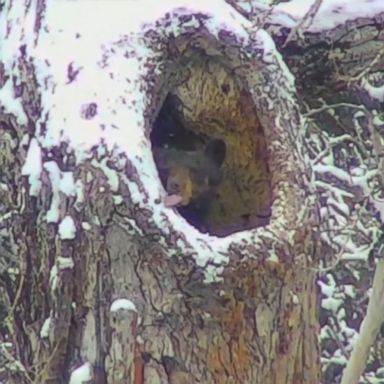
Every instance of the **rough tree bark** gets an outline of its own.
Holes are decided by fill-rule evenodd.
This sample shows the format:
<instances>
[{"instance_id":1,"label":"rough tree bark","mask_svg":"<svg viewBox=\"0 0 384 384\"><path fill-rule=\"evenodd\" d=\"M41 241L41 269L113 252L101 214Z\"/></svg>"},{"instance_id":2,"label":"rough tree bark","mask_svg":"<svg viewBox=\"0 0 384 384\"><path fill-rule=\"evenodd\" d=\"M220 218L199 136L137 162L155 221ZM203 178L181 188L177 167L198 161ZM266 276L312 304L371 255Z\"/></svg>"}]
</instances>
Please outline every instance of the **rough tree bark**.
<instances>
[{"instance_id":1,"label":"rough tree bark","mask_svg":"<svg viewBox=\"0 0 384 384\"><path fill-rule=\"evenodd\" d=\"M8 383L232 383L319 383L319 361L317 305L314 271L320 255L318 203L305 138L312 124L302 117L303 97L307 103L317 93L305 93L306 80L320 73L317 43L308 42L296 56L292 47L302 42L294 36L281 57L273 41L276 26L256 27L251 13L242 16L231 5L218 1L188 9L187 2L163 3L160 10L153 3L61 2L20 1L7 4L0 10L3 45L0 58L1 144L1 242L0 287L3 299L0 358L4 367L0 377ZM207 228L198 230L177 211L163 205L164 192L153 156L153 129L166 129L157 116L178 114L189 131L208 137L218 137L226 143L227 153L223 169L223 180L207 217ZM337 28L317 36L337 41ZM295 57L306 58L313 71L306 71ZM329 72L319 82L319 87L328 81ZM349 75L348 64L339 64ZM299 81L297 88L291 71Z\"/></svg>"}]
</instances>

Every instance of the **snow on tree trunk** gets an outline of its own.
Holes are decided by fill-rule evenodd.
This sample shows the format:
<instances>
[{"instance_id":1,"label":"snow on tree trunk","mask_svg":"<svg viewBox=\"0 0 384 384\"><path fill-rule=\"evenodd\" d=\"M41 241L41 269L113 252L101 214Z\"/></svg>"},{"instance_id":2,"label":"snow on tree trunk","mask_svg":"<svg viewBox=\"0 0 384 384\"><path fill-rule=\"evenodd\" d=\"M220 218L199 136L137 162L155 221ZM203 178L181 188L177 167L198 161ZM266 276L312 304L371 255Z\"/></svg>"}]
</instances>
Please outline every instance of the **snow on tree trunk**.
<instances>
[{"instance_id":1,"label":"snow on tree trunk","mask_svg":"<svg viewBox=\"0 0 384 384\"><path fill-rule=\"evenodd\" d=\"M5 321L1 331L0 360L5 368L0 377L10 383L72 383L313 383L319 381L318 323L314 268L318 259L319 217L305 137L309 127L300 112L294 80L269 34L255 26L226 3L217 0L191 7L186 0L158 4L149 1L133 2L13 2L1 10L2 48L0 59L1 143L1 219L4 262L0 266ZM167 129L158 119L176 111L187 128L199 137L219 139L227 145L221 180L203 226L193 226L178 209L165 206L166 194L156 165L154 129ZM167 100L178 100L167 109ZM267 219L258 219L267 210Z\"/></svg>"}]
</instances>

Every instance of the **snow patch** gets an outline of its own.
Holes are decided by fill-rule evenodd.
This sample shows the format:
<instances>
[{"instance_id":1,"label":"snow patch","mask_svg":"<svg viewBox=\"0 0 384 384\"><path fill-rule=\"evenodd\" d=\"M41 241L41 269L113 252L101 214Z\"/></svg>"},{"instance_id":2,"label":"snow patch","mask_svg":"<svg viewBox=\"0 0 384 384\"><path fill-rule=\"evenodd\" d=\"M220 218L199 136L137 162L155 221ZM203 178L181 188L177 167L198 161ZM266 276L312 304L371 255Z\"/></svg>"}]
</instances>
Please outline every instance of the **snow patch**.
<instances>
[{"instance_id":1,"label":"snow patch","mask_svg":"<svg viewBox=\"0 0 384 384\"><path fill-rule=\"evenodd\" d=\"M40 333L40 337L43 339L48 338L49 334L49 332L51 321L51 317L47 317L49 318L46 318L41 328Z\"/></svg>"},{"instance_id":2,"label":"snow patch","mask_svg":"<svg viewBox=\"0 0 384 384\"><path fill-rule=\"evenodd\" d=\"M4 112L16 116L16 120L18 124L22 125L26 125L28 120L26 115L22 107L21 98L16 98L14 94L12 81L9 78L6 83L0 89L0 105L4 108ZM3 39L2 41L0 37L0 41L3 43Z\"/></svg>"},{"instance_id":3,"label":"snow patch","mask_svg":"<svg viewBox=\"0 0 384 384\"><path fill-rule=\"evenodd\" d=\"M60 191L66 195L69 196L75 196L76 194L76 189L72 172L62 172L61 174L60 187Z\"/></svg>"},{"instance_id":4,"label":"snow patch","mask_svg":"<svg viewBox=\"0 0 384 384\"><path fill-rule=\"evenodd\" d=\"M347 20L351 20L359 18L370 18L384 11L384 2L381 0L362 0L358 2L347 0L322 0L320 7L311 25L304 30L315 32L334 28L339 25L344 24ZM299 22L315 2L315 0L291 0L291 1L278 4L275 8L278 11L282 11L287 13L293 17Z\"/></svg>"},{"instance_id":5,"label":"snow patch","mask_svg":"<svg viewBox=\"0 0 384 384\"><path fill-rule=\"evenodd\" d=\"M119 205L123 203L123 201L124 201L122 196L118 195L113 195L113 200L115 205Z\"/></svg>"},{"instance_id":6,"label":"snow patch","mask_svg":"<svg viewBox=\"0 0 384 384\"><path fill-rule=\"evenodd\" d=\"M87 222L82 222L81 227L82 225L82 227L85 231L89 231L91 229L91 225Z\"/></svg>"},{"instance_id":7,"label":"snow patch","mask_svg":"<svg viewBox=\"0 0 384 384\"><path fill-rule=\"evenodd\" d=\"M101 161L93 160L92 161L92 165L96 168L101 169L107 178L107 180L112 192L117 192L119 187L119 179L116 171L110 168L107 164L108 159L106 158Z\"/></svg>"},{"instance_id":8,"label":"snow patch","mask_svg":"<svg viewBox=\"0 0 384 384\"><path fill-rule=\"evenodd\" d=\"M335 286L334 286L330 284L326 284L322 281L320 279L317 283L319 286L321 290L321 293L328 298L333 296L335 292Z\"/></svg>"},{"instance_id":9,"label":"snow patch","mask_svg":"<svg viewBox=\"0 0 384 384\"><path fill-rule=\"evenodd\" d=\"M112 312L116 312L120 310L130 311L137 312L136 306L135 305L131 300L127 299L117 299L111 304L110 311Z\"/></svg>"},{"instance_id":10,"label":"snow patch","mask_svg":"<svg viewBox=\"0 0 384 384\"><path fill-rule=\"evenodd\" d=\"M370 96L373 100L378 100L376 101L384 102L384 85L380 86L375 86L370 83L367 79L363 78L362 81L361 86Z\"/></svg>"},{"instance_id":11,"label":"snow patch","mask_svg":"<svg viewBox=\"0 0 384 384\"><path fill-rule=\"evenodd\" d=\"M74 205L76 209L80 209L81 206L84 202L84 190L83 192L84 186L81 180L76 180L75 185L76 201Z\"/></svg>"},{"instance_id":12,"label":"snow patch","mask_svg":"<svg viewBox=\"0 0 384 384\"><path fill-rule=\"evenodd\" d=\"M56 289L57 285L58 274L58 270L57 265L53 265L50 271L50 276L49 280L50 286L52 291Z\"/></svg>"},{"instance_id":13,"label":"snow patch","mask_svg":"<svg viewBox=\"0 0 384 384\"><path fill-rule=\"evenodd\" d=\"M81 366L74 370L71 374L69 384L85 384L91 381L93 377L92 366L88 361L87 363L85 363Z\"/></svg>"},{"instance_id":14,"label":"snow patch","mask_svg":"<svg viewBox=\"0 0 384 384\"><path fill-rule=\"evenodd\" d=\"M72 269L74 267L74 263L72 258L68 257L58 257L56 261L55 265L53 265L50 271L49 283L52 291L56 289L58 280L58 271L70 268Z\"/></svg>"},{"instance_id":15,"label":"snow patch","mask_svg":"<svg viewBox=\"0 0 384 384\"><path fill-rule=\"evenodd\" d=\"M63 240L67 240L74 239L76 233L76 229L75 224L72 218L73 217L71 217L67 215L63 219L59 225L59 230L58 230L60 238Z\"/></svg>"},{"instance_id":16,"label":"snow patch","mask_svg":"<svg viewBox=\"0 0 384 384\"><path fill-rule=\"evenodd\" d=\"M71 269L74 267L74 263L72 258L70 257L58 257L56 262L57 262L58 271L59 270L67 269Z\"/></svg>"},{"instance_id":17,"label":"snow patch","mask_svg":"<svg viewBox=\"0 0 384 384\"><path fill-rule=\"evenodd\" d=\"M56 162L52 161L44 163L44 168L48 173L51 185L52 192L51 199L51 204L49 209L46 215L46 219L48 223L54 223L58 222L59 218L59 212L60 198L59 194L60 178L60 174L61 172Z\"/></svg>"},{"instance_id":18,"label":"snow patch","mask_svg":"<svg viewBox=\"0 0 384 384\"><path fill-rule=\"evenodd\" d=\"M42 157L41 148L36 138L32 138L30 142L29 148L27 154L25 163L22 169L22 175L28 176L30 186L30 190L29 192L31 196L38 196L41 188L41 178L40 180L42 169Z\"/></svg>"},{"instance_id":19,"label":"snow patch","mask_svg":"<svg viewBox=\"0 0 384 384\"><path fill-rule=\"evenodd\" d=\"M321 307L330 311L336 314L339 309L344 303L345 302L341 299L329 298L325 299L322 299L321 302Z\"/></svg>"}]
</instances>

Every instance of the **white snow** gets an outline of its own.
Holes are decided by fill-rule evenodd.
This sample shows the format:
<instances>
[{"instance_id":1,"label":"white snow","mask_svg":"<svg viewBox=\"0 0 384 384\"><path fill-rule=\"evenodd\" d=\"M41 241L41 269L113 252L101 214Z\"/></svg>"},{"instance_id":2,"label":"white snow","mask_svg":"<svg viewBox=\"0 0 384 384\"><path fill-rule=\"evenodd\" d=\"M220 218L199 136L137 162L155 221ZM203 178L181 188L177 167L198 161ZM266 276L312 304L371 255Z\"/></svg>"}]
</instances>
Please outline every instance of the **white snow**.
<instances>
[{"instance_id":1,"label":"white snow","mask_svg":"<svg viewBox=\"0 0 384 384\"><path fill-rule=\"evenodd\" d=\"M131 311L137 312L136 306L135 305L132 301L128 299L120 298L121 299L117 299L111 304L110 311L112 312L116 312L120 310Z\"/></svg>"},{"instance_id":2,"label":"white snow","mask_svg":"<svg viewBox=\"0 0 384 384\"><path fill-rule=\"evenodd\" d=\"M350 296L351 298L355 298L356 294L356 288L354 286L350 284L347 284L342 287L344 287L344 291L346 295Z\"/></svg>"},{"instance_id":3,"label":"white snow","mask_svg":"<svg viewBox=\"0 0 384 384\"><path fill-rule=\"evenodd\" d=\"M71 374L69 384L85 384L92 380L93 375L92 372L92 366L88 361L81 366L74 370Z\"/></svg>"},{"instance_id":4,"label":"white snow","mask_svg":"<svg viewBox=\"0 0 384 384\"><path fill-rule=\"evenodd\" d=\"M337 313L337 319L340 321L345 319L346 317L346 313L345 308L341 308L343 307L339 308L338 312Z\"/></svg>"},{"instance_id":5,"label":"white snow","mask_svg":"<svg viewBox=\"0 0 384 384\"><path fill-rule=\"evenodd\" d=\"M58 257L56 262L57 264L58 270L68 269L72 269L74 267L74 263L72 258L70 257Z\"/></svg>"},{"instance_id":6,"label":"white snow","mask_svg":"<svg viewBox=\"0 0 384 384\"><path fill-rule=\"evenodd\" d=\"M373 205L377 211L379 213L381 222L384 222L384 200L382 200L376 199L370 196L369 199L369 200Z\"/></svg>"},{"instance_id":7,"label":"white snow","mask_svg":"<svg viewBox=\"0 0 384 384\"><path fill-rule=\"evenodd\" d=\"M71 216L66 215L60 223L59 226L59 235L62 240L66 240L73 239L75 236L76 232L76 228L73 220Z\"/></svg>"},{"instance_id":8,"label":"white snow","mask_svg":"<svg viewBox=\"0 0 384 384\"><path fill-rule=\"evenodd\" d=\"M319 10L314 19L312 25L307 29L314 32L333 28L343 22L357 18L368 18L379 13L384 11L384 2L381 0L364 0L358 1L344 0L322 0ZM315 2L315 0L291 0L291 1L278 4L276 10L282 11L287 13L299 21L306 13Z\"/></svg>"},{"instance_id":9,"label":"white snow","mask_svg":"<svg viewBox=\"0 0 384 384\"><path fill-rule=\"evenodd\" d=\"M44 164L44 168L48 173L51 185L52 192L51 199L51 204L49 209L47 212L46 219L48 223L54 223L58 222L59 218L59 209L60 199L59 192L60 180L60 176L61 172L56 162L54 161L49 161Z\"/></svg>"},{"instance_id":10,"label":"white snow","mask_svg":"<svg viewBox=\"0 0 384 384\"><path fill-rule=\"evenodd\" d=\"M4 65L6 71L11 77L0 91L0 104L4 107L6 112L15 113L17 117L17 121L23 124L27 124L27 118L20 103L20 99L15 99L14 94L12 80L12 75L18 75L18 66L13 66L13 60L20 52L15 48L20 46L20 41L28 40L28 44L32 44L33 33L26 34L24 28L30 24L31 18L33 18L34 13L30 7L26 10L25 4L22 2L13 2L12 4L14 10L13 14L14 18L12 23L9 21L7 12L3 9L0 13L0 25L4 26L0 30L0 54L1 60Z\"/></svg>"},{"instance_id":11,"label":"white snow","mask_svg":"<svg viewBox=\"0 0 384 384\"><path fill-rule=\"evenodd\" d=\"M339 324L341 326L342 332L348 340L350 344L349 348L351 348L355 342L359 333L354 329L350 327L348 327L345 321L346 320L341 320Z\"/></svg>"},{"instance_id":12,"label":"white snow","mask_svg":"<svg viewBox=\"0 0 384 384\"><path fill-rule=\"evenodd\" d=\"M363 78L362 80L361 87L368 92L370 96L373 100L377 100L381 102L384 102L384 85L379 87L377 86L372 85L368 80Z\"/></svg>"},{"instance_id":13,"label":"white snow","mask_svg":"<svg viewBox=\"0 0 384 384\"><path fill-rule=\"evenodd\" d=\"M32 138L30 142L29 148L27 154L25 163L22 169L22 175L28 176L30 187L30 195L34 196L38 196L41 188L41 179L40 179L42 168L42 159L41 148L36 138Z\"/></svg>"},{"instance_id":14,"label":"white snow","mask_svg":"<svg viewBox=\"0 0 384 384\"><path fill-rule=\"evenodd\" d=\"M42 339L47 338L48 338L49 334L49 330L51 321L51 317L47 317L49 318L46 318L41 328L40 332L40 336Z\"/></svg>"},{"instance_id":15,"label":"white snow","mask_svg":"<svg viewBox=\"0 0 384 384\"><path fill-rule=\"evenodd\" d=\"M292 302L294 305L298 305L300 302L299 297L293 292L291 292Z\"/></svg>"},{"instance_id":16,"label":"white snow","mask_svg":"<svg viewBox=\"0 0 384 384\"><path fill-rule=\"evenodd\" d=\"M57 285L58 271L57 265L53 265L50 271L50 276L49 280L50 286L52 291L56 289Z\"/></svg>"},{"instance_id":17,"label":"white snow","mask_svg":"<svg viewBox=\"0 0 384 384\"><path fill-rule=\"evenodd\" d=\"M123 203L124 201L122 196L118 195L113 195L113 200L115 205L119 205Z\"/></svg>"},{"instance_id":18,"label":"white snow","mask_svg":"<svg viewBox=\"0 0 384 384\"><path fill-rule=\"evenodd\" d=\"M321 292L324 296L328 297L328 298L333 296L335 291L335 287L334 285L326 284L322 281L320 280L317 282L320 287L321 291Z\"/></svg>"},{"instance_id":19,"label":"white snow","mask_svg":"<svg viewBox=\"0 0 384 384\"><path fill-rule=\"evenodd\" d=\"M76 189L72 172L62 172L61 174L60 187L60 191L64 193L65 195L70 196L75 196L76 194Z\"/></svg>"},{"instance_id":20,"label":"white snow","mask_svg":"<svg viewBox=\"0 0 384 384\"><path fill-rule=\"evenodd\" d=\"M205 282L209 282L214 281L216 282L223 281L223 278L220 276L223 271L224 271L224 267L220 267L209 265L208 264L205 268L206 277Z\"/></svg>"},{"instance_id":21,"label":"white snow","mask_svg":"<svg viewBox=\"0 0 384 384\"><path fill-rule=\"evenodd\" d=\"M107 180L112 192L117 192L119 187L119 179L116 171L110 168L107 164L108 158L106 158L101 161L100 162L94 159L91 162L94 167L97 168L101 169L106 176Z\"/></svg>"},{"instance_id":22,"label":"white snow","mask_svg":"<svg viewBox=\"0 0 384 384\"><path fill-rule=\"evenodd\" d=\"M321 300L321 305L323 309L329 310L335 314L336 314L338 310L343 304L343 300L341 299L330 298L326 298Z\"/></svg>"},{"instance_id":23,"label":"white snow","mask_svg":"<svg viewBox=\"0 0 384 384\"><path fill-rule=\"evenodd\" d=\"M365 245L360 247L356 247L350 240L346 243L345 249L346 249L342 256L342 260L349 261L364 261L368 260L369 254L371 247ZM375 245L372 241L371 246Z\"/></svg>"},{"instance_id":24,"label":"white snow","mask_svg":"<svg viewBox=\"0 0 384 384\"><path fill-rule=\"evenodd\" d=\"M82 225L82 227L85 231L89 231L91 229L91 225L87 222L82 222L81 227Z\"/></svg>"},{"instance_id":25,"label":"white snow","mask_svg":"<svg viewBox=\"0 0 384 384\"><path fill-rule=\"evenodd\" d=\"M52 267L50 271L50 276L49 281L51 289L51 290L55 290L57 286L58 276L58 272L61 270L74 267L74 263L72 258L68 257L58 257L55 264Z\"/></svg>"},{"instance_id":26,"label":"white snow","mask_svg":"<svg viewBox=\"0 0 384 384\"><path fill-rule=\"evenodd\" d=\"M381 375L384 376L384 367L381 367L377 369L376 373Z\"/></svg>"},{"instance_id":27,"label":"white snow","mask_svg":"<svg viewBox=\"0 0 384 384\"><path fill-rule=\"evenodd\" d=\"M84 186L81 180L76 180L75 185L76 197L75 208L79 209L84 202L84 194L83 190Z\"/></svg>"},{"instance_id":28,"label":"white snow","mask_svg":"<svg viewBox=\"0 0 384 384\"><path fill-rule=\"evenodd\" d=\"M16 118L17 123L23 125L27 124L27 117L23 109L19 98L14 97L13 87L12 80L8 79L6 83L0 89L0 105L4 108L6 113L13 114Z\"/></svg>"},{"instance_id":29,"label":"white snow","mask_svg":"<svg viewBox=\"0 0 384 384\"><path fill-rule=\"evenodd\" d=\"M377 114L374 110L373 115L372 123L377 127L382 127L384 124L384 116Z\"/></svg>"}]
</instances>

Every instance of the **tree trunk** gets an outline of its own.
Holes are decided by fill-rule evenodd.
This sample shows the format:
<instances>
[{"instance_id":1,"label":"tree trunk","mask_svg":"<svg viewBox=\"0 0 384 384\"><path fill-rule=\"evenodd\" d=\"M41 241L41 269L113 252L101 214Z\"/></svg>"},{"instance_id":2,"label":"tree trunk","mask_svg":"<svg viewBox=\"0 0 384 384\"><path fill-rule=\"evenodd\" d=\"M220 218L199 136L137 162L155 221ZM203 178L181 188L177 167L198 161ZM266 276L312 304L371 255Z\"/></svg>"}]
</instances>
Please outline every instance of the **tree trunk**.
<instances>
[{"instance_id":1,"label":"tree trunk","mask_svg":"<svg viewBox=\"0 0 384 384\"><path fill-rule=\"evenodd\" d=\"M320 255L318 204L305 139L309 124L302 116L293 77L267 32L257 29L229 5L220 1L189 9L186 2L165 3L160 10L150 2L54 2L17 2L3 7L0 21L3 45L0 59L1 143L1 250L0 277L2 325L0 351L0 379L10 383L276 383L319 383L318 309L314 270ZM193 207L166 207L168 167L163 175L156 150L175 145L178 164L184 167L190 153L197 154L213 139L225 143L225 159L220 166L221 182L208 192L209 203L197 221L191 218ZM296 71L301 65L291 64Z\"/></svg>"}]
</instances>

